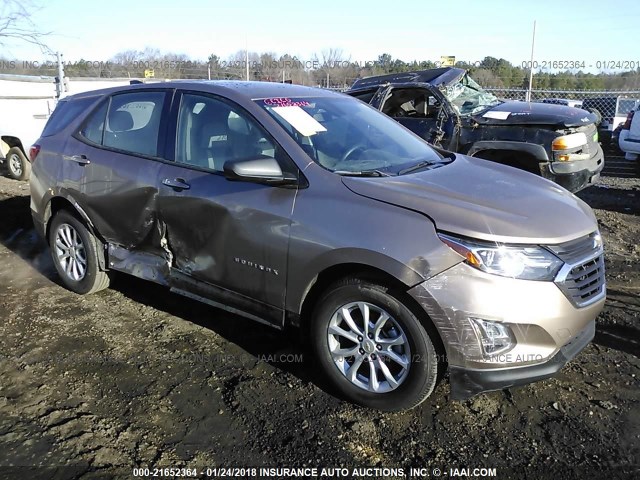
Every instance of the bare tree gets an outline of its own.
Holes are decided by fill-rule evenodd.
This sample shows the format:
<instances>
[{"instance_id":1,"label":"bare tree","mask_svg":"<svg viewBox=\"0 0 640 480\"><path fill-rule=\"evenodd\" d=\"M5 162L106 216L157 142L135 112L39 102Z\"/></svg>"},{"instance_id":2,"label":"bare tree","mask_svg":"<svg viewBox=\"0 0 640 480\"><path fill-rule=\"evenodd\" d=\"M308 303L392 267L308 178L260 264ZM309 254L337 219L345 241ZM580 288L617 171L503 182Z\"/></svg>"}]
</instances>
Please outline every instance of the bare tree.
<instances>
[{"instance_id":1,"label":"bare tree","mask_svg":"<svg viewBox=\"0 0 640 480\"><path fill-rule=\"evenodd\" d=\"M51 53L51 52L44 42L44 38L49 34L39 30L36 25L31 19L32 14L37 10L35 4L27 0L22 1L16 0L0 0L0 45L5 46L8 42L20 41L32 44L38 46L42 52Z\"/></svg>"},{"instance_id":2,"label":"bare tree","mask_svg":"<svg viewBox=\"0 0 640 480\"><path fill-rule=\"evenodd\" d=\"M336 48L321 51L320 59L315 53L312 58L314 62L319 65L318 69L314 70L314 80L320 85L328 87L333 86L338 86L342 87L346 84L347 78L356 76L355 70L351 62L351 57L345 57L342 49Z\"/></svg>"}]
</instances>

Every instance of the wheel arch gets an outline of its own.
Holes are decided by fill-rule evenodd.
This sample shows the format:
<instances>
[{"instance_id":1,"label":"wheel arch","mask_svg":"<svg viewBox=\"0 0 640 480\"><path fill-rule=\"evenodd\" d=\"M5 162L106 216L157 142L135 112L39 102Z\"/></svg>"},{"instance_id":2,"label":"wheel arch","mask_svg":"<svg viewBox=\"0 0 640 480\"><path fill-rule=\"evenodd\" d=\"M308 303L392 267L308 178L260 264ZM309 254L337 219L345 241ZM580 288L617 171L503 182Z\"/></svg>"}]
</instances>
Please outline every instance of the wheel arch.
<instances>
[{"instance_id":1,"label":"wheel arch","mask_svg":"<svg viewBox=\"0 0 640 480\"><path fill-rule=\"evenodd\" d=\"M0 138L1 142L0 143L0 148L2 155L6 157L7 154L10 149L16 147L20 149L24 155L28 158L28 154L25 150L22 141L18 137L9 135L2 135Z\"/></svg>"},{"instance_id":2,"label":"wheel arch","mask_svg":"<svg viewBox=\"0 0 640 480\"><path fill-rule=\"evenodd\" d=\"M100 243L99 247L105 245L104 241L86 213L82 208L71 196L59 195L51 198L45 207L43 217L44 232L45 238L48 241L50 233L51 220L57 212L64 210L69 212L83 222ZM101 270L106 270L106 261L104 248L97 248L99 262Z\"/></svg>"},{"instance_id":3,"label":"wheel arch","mask_svg":"<svg viewBox=\"0 0 640 480\"><path fill-rule=\"evenodd\" d=\"M520 148L519 142L496 142L494 143L515 143L509 147L508 145L501 145L505 148L496 148L490 145L481 145L486 143L490 144L494 142L477 142L469 151L468 155L476 158L480 158L511 166L539 175L541 174L540 163L544 163L548 162L548 157L543 147L539 145L527 144L524 148Z\"/></svg>"},{"instance_id":4,"label":"wheel arch","mask_svg":"<svg viewBox=\"0 0 640 480\"><path fill-rule=\"evenodd\" d=\"M444 344L435 324L421 306L407 291L414 285L409 285L393 275L377 267L360 263L350 262L331 265L318 273L306 290L301 302L300 312L295 321L301 329L304 335L306 335L315 306L329 286L346 277L355 277L371 281L391 288L395 295L399 295L402 302L415 315L425 328L430 336L440 359L446 359L446 354Z\"/></svg>"}]
</instances>

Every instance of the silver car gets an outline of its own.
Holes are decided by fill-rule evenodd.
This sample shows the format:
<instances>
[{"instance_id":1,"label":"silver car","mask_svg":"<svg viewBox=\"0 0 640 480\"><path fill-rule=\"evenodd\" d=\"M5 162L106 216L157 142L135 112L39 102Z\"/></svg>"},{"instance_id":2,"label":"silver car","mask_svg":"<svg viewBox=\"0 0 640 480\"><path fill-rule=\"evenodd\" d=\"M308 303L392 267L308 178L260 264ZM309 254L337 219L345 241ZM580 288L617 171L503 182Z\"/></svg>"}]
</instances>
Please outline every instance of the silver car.
<instances>
[{"instance_id":1,"label":"silver car","mask_svg":"<svg viewBox=\"0 0 640 480\"><path fill-rule=\"evenodd\" d=\"M550 377L589 343L605 299L603 248L594 213L584 202L554 183L521 170L432 148L406 128L360 101L341 94L294 85L242 82L176 82L122 87L76 95L61 101L35 146L31 183L31 207L36 228L49 243L53 260L64 285L80 294L92 293L108 286L111 272L123 272L165 285L172 291L280 328L296 326L307 334L320 369L342 396L362 405L385 410L414 408L432 393L441 374L448 370L453 399L464 399L481 392L511 387Z\"/></svg>"}]
</instances>

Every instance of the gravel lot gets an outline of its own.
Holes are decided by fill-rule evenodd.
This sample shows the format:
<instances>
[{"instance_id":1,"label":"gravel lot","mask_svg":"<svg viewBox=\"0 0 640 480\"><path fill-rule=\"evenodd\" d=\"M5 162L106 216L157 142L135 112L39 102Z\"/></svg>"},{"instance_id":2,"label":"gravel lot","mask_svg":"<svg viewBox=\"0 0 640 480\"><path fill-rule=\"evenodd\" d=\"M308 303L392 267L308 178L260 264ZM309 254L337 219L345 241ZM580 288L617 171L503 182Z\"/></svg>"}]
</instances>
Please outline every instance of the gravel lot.
<instances>
[{"instance_id":1,"label":"gravel lot","mask_svg":"<svg viewBox=\"0 0 640 480\"><path fill-rule=\"evenodd\" d=\"M0 478L131 478L134 467L185 467L202 469L221 466L348 467L349 477L372 478L395 473L376 470L353 472L353 467L402 468L406 478L411 467L426 467L434 478L434 468L451 477L453 468L495 467L498 478L640 478L640 179L631 176L621 158L609 157L608 172L599 185L579 194L596 210L607 249L608 304L599 318L596 340L553 379L525 387L482 395L462 403L450 401L447 381L441 382L432 397L417 409L399 414L386 414L356 407L335 398L315 375L308 355L293 332L285 334L173 294L162 288L121 274L107 291L82 298L60 287L46 248L36 237L30 220L28 184L0 177Z\"/></svg>"}]
</instances>

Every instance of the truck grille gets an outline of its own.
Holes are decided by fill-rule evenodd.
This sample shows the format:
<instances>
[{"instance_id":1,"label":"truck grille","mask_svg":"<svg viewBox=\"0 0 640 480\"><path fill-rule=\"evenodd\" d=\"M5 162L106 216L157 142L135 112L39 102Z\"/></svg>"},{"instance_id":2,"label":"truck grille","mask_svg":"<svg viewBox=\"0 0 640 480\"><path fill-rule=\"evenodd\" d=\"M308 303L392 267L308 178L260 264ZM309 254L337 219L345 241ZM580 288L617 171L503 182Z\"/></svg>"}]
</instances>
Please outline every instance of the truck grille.
<instances>
[{"instance_id":1,"label":"truck grille","mask_svg":"<svg viewBox=\"0 0 640 480\"><path fill-rule=\"evenodd\" d=\"M606 290L604 259L604 255L599 234L595 232L585 237L559 245L547 247L565 262L565 266L561 269L556 278L555 282L572 303L578 307L584 307L599 300L605 296Z\"/></svg>"},{"instance_id":2,"label":"truck grille","mask_svg":"<svg viewBox=\"0 0 640 480\"><path fill-rule=\"evenodd\" d=\"M571 129L571 133L584 132L587 138L587 144L585 148L583 148L583 153L589 153L592 157L598 150L598 142L594 138L597 131L597 128L595 124L590 124L580 127Z\"/></svg>"}]
</instances>

